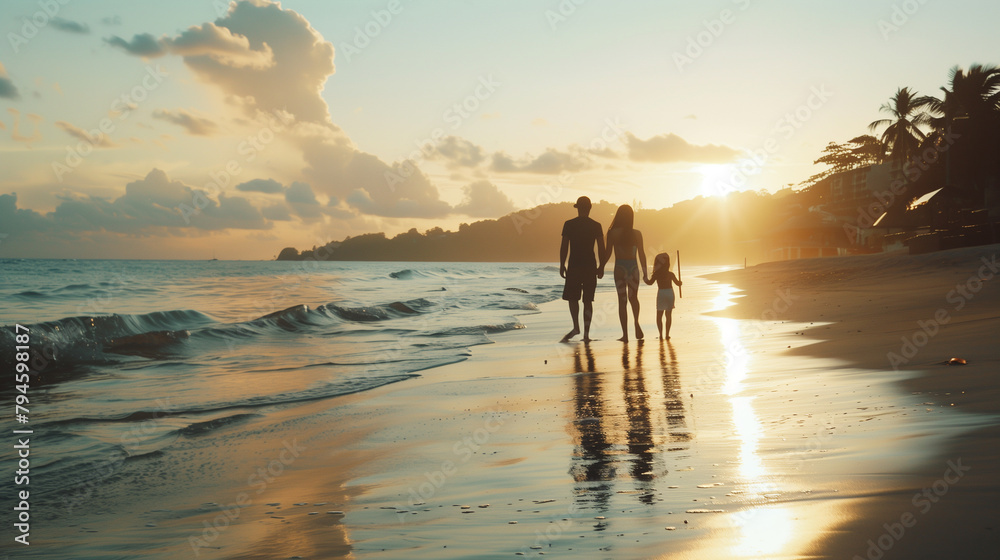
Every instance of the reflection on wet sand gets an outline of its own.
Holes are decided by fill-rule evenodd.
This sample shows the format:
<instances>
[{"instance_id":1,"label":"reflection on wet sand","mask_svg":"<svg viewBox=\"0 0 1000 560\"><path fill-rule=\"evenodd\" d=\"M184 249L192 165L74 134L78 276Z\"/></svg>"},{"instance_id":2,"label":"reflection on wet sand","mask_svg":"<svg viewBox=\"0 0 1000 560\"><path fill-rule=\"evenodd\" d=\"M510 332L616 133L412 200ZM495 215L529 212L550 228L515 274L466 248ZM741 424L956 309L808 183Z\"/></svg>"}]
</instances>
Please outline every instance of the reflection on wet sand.
<instances>
[{"instance_id":1,"label":"reflection on wet sand","mask_svg":"<svg viewBox=\"0 0 1000 560\"><path fill-rule=\"evenodd\" d=\"M692 435L687 430L676 352L668 340L659 343L659 375L642 364L647 348L641 342L635 347L622 344L621 368L597 365L590 344L582 343L574 356L574 408L575 444L570 472L574 479L578 506L604 511L608 509L612 493L635 494L641 503L652 504L658 489L655 483L668 473L662 453L685 451ZM629 488L619 488L618 481L632 480Z\"/></svg>"}]
</instances>

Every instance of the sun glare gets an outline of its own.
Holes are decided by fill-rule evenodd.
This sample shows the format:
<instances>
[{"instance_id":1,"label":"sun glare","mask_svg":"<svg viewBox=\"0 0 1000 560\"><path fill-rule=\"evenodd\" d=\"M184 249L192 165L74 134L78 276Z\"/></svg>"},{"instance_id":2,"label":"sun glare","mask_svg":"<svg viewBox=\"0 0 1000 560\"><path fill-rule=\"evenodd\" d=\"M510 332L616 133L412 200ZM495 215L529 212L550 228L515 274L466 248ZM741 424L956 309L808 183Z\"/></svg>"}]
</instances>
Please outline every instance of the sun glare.
<instances>
[{"instance_id":1,"label":"sun glare","mask_svg":"<svg viewBox=\"0 0 1000 560\"><path fill-rule=\"evenodd\" d=\"M701 194L706 197L717 196L723 196L738 188L734 184L734 177L738 170L733 166L729 164L703 164L695 167L694 170L701 175L702 179L701 184Z\"/></svg>"}]
</instances>

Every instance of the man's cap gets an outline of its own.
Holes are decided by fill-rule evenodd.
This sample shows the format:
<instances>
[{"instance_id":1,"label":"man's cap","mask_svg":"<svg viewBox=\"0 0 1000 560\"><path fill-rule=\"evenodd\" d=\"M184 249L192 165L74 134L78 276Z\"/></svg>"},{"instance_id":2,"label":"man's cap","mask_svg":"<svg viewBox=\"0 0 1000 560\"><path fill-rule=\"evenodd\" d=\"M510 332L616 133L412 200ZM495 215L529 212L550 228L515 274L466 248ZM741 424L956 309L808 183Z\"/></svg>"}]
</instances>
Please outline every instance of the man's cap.
<instances>
[{"instance_id":1,"label":"man's cap","mask_svg":"<svg viewBox=\"0 0 1000 560\"><path fill-rule=\"evenodd\" d=\"M579 208L584 207L588 208L592 206L591 200L586 196L580 196L574 206L575 208Z\"/></svg>"}]
</instances>

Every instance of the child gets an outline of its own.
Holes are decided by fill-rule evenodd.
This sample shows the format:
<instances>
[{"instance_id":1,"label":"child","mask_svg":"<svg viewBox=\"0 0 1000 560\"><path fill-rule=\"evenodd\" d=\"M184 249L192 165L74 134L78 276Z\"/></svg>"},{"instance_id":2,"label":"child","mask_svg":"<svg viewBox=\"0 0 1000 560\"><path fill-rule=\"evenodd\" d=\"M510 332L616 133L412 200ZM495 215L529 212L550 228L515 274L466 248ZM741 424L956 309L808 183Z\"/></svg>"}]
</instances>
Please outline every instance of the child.
<instances>
[{"instance_id":1,"label":"child","mask_svg":"<svg viewBox=\"0 0 1000 560\"><path fill-rule=\"evenodd\" d=\"M649 278L644 281L650 286L655 280L658 284L656 322L660 339L670 339L669 335L672 321L672 313L675 298L672 284L682 285L682 281L678 280L674 273L670 271L670 257L668 253L660 253L655 257L653 271ZM665 315L665 332L663 321Z\"/></svg>"}]
</instances>

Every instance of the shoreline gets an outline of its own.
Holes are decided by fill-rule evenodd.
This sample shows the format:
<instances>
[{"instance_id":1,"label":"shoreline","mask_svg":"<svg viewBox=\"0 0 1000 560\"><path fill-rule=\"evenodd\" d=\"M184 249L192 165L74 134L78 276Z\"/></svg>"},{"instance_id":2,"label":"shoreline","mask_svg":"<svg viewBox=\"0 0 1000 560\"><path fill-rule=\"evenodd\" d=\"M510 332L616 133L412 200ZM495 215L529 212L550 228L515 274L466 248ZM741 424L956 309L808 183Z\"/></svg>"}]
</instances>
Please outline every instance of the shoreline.
<instances>
[{"instance_id":1,"label":"shoreline","mask_svg":"<svg viewBox=\"0 0 1000 560\"><path fill-rule=\"evenodd\" d=\"M708 275L708 279L730 282L746 294L722 314L732 317L766 319L778 293L794 294L795 300L783 310L784 317L810 326L801 334L820 341L786 350L792 355L842 359L859 368L904 371L907 375L896 382L901 391L928 397L927 403L992 417L986 426L949 438L930 463L920 466L905 487L860 501L858 518L844 523L815 546L815 552L847 558L992 558L1000 549L1000 514L995 505L1000 499L1000 389L994 377L1000 362L995 346L1000 324L1000 279L995 279L1000 244L919 255L874 255L766 263L749 268ZM963 358L968 365L946 366L950 358Z\"/></svg>"},{"instance_id":2,"label":"shoreline","mask_svg":"<svg viewBox=\"0 0 1000 560\"><path fill-rule=\"evenodd\" d=\"M151 558L256 559L297 556L304 558L509 558L519 552L573 558L843 558L866 557L866 543L899 524L905 534L884 557L975 557L976 546L992 547L989 538L959 542L939 538L942 533L964 536L973 521L989 519L996 478L986 463L968 463L967 457L993 453L981 431L968 431L981 417L954 413L948 387L911 396L904 373L878 366L877 338L852 332L876 330L868 321L884 312L866 301L875 295L857 280L845 286L844 275L864 276L872 267L888 278L927 268L928 262L835 260L786 262L705 275L693 269L674 315L673 341L656 341L651 290L640 292L646 341L619 342L614 288L604 282L598 290L591 344L557 342L570 325L564 301L553 300L518 318L526 327L490 336L495 343L469 347L466 360L429 370L408 381L320 401L261 409L240 423L217 429L210 438L181 438L166 456L148 459L165 481L133 481L99 490L98 509L59 524L53 540L85 557L97 557L99 542ZM904 525L914 491L933 485L958 457L972 466L913 527ZM994 318L996 288L981 289L962 311L985 310L954 316L934 340L949 340L955 325ZM972 345L964 367L939 366L988 386L989 350ZM898 315L902 308L921 316L925 310L890 286L879 303ZM942 284L910 275L906 285L932 303ZM942 454L938 447L947 436L972 448ZM960 256L939 268L954 275L968 259ZM49 546L32 550L28 557L56 557ZM987 405L983 394L956 394L969 401ZM912 362L931 361L929 343ZM120 473L134 479L137 462ZM908 318L895 318L906 333ZM131 497L138 482L142 500ZM882 287L884 277L865 280Z\"/></svg>"}]
</instances>

